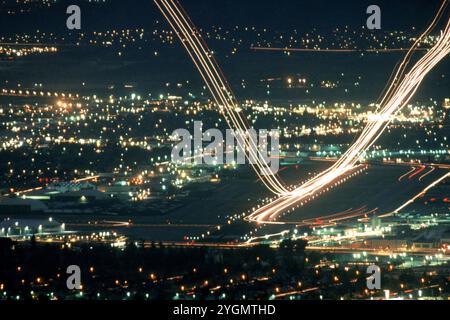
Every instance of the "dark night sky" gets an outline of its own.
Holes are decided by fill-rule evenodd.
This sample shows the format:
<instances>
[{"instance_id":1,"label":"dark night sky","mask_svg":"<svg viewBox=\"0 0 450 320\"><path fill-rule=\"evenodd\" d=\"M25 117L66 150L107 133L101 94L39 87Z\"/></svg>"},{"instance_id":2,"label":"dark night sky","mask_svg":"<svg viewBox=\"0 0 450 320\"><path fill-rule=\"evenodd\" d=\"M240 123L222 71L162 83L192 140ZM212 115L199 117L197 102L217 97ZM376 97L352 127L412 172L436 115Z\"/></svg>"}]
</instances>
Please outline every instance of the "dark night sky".
<instances>
[{"instance_id":1,"label":"dark night sky","mask_svg":"<svg viewBox=\"0 0 450 320\"><path fill-rule=\"evenodd\" d=\"M382 28L389 30L410 30L412 26L416 26L419 30L427 24L440 4L440 0L343 0L337 1L295 0L181 0L181 4L185 7L199 27L207 27L211 25L233 26L237 24L261 26L277 29L297 29L302 32L315 27L321 31L327 31L334 27L348 25L357 28L365 24L367 16L365 12L367 7L372 4L377 4L382 8ZM30 14L14 16L6 16L5 12L8 6L3 5L0 11L0 25L2 33L17 28L30 31L34 28L38 28L42 30L64 27L66 18L65 9L69 4L79 4L82 10L84 27L86 30L101 29L112 27L146 27L152 20L162 18L151 0L113 0L101 5L93 5L85 1L75 0L63 0L51 8L38 10ZM7 4L15 1L5 0Z\"/></svg>"},{"instance_id":2,"label":"dark night sky","mask_svg":"<svg viewBox=\"0 0 450 320\"><path fill-rule=\"evenodd\" d=\"M186 8L190 9L194 16L201 17L208 23L213 23L217 20L224 24L232 24L246 21L250 24L285 28L290 27L304 29L313 27L332 28L336 26L349 25L356 27L364 24L367 16L365 12L367 7L372 4L378 4L382 10L384 26L389 29L396 28L408 28L415 23L426 23L428 19L427 14L431 17L435 9L441 1L429 0L392 0L388 1L360 0L321 1L301 0L248 0L244 1L228 0L220 1L200 0L182 1Z\"/></svg>"}]
</instances>

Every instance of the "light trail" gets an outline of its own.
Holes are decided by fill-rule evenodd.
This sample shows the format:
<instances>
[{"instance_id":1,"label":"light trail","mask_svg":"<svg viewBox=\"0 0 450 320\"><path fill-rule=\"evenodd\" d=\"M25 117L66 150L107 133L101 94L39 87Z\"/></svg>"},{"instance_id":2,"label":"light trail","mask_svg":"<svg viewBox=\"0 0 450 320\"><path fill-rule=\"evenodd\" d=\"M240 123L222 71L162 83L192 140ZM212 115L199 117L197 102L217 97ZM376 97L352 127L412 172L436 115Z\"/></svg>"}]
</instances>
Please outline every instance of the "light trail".
<instances>
[{"instance_id":1,"label":"light trail","mask_svg":"<svg viewBox=\"0 0 450 320\"><path fill-rule=\"evenodd\" d=\"M435 171L437 169L434 167L432 167L431 170L430 170L419 178L419 181L421 181L426 177Z\"/></svg>"},{"instance_id":2,"label":"light trail","mask_svg":"<svg viewBox=\"0 0 450 320\"><path fill-rule=\"evenodd\" d=\"M449 177L450 177L450 172L447 173L447 174L435 181L418 194L397 209L390 213L379 217L386 217L391 216L398 213L405 208L416 201L419 198L423 196L431 189Z\"/></svg>"},{"instance_id":3,"label":"light trail","mask_svg":"<svg viewBox=\"0 0 450 320\"><path fill-rule=\"evenodd\" d=\"M316 217L317 218L306 219L299 222L286 222L281 224L288 225L294 225L297 227L316 227L321 228L332 225L337 226L341 221L345 221L363 216L364 217L357 220L361 221L368 218L366 216L375 214L379 208L377 208L367 211L367 206L364 206L358 209L348 209L344 211L335 214Z\"/></svg>"},{"instance_id":4,"label":"light trail","mask_svg":"<svg viewBox=\"0 0 450 320\"><path fill-rule=\"evenodd\" d=\"M304 220L300 222L295 222L281 223L284 225L294 225L298 227L323 228L332 226L334 227L338 225L342 222L362 216L366 217L371 214L375 214L379 208L374 209L370 211L366 211L366 206L360 208L355 210L349 209L335 214ZM249 244L262 243L258 240L267 241L273 238L278 238L283 237L289 234L291 230L284 230L277 233L262 235L264 236L257 236L249 238L245 243ZM299 238L305 238L300 236ZM280 240L274 240L275 242Z\"/></svg>"},{"instance_id":5,"label":"light trail","mask_svg":"<svg viewBox=\"0 0 450 320\"><path fill-rule=\"evenodd\" d=\"M320 290L320 287L311 287L313 288L309 288L302 290L296 290L278 294L274 295L275 299L279 299L294 295L299 295L316 291Z\"/></svg>"},{"instance_id":6,"label":"light trail","mask_svg":"<svg viewBox=\"0 0 450 320\"><path fill-rule=\"evenodd\" d=\"M186 13L181 11L181 6L176 4L171 0L155 0L155 3L176 33L194 63L216 102L219 106L222 114L230 127L243 131L248 127L240 114L235 112L237 103L228 84L214 59L211 55L205 43L201 39L197 31L188 20ZM260 161L260 154L256 155L254 151L259 149L255 147L254 141L249 141L254 146L249 148L250 154L250 158L258 161L254 168L259 178L268 189L274 193L280 196L294 195L292 191L287 189L277 176L272 174L266 164ZM237 139L242 150L245 150L244 144ZM343 174L353 168L348 167ZM226 114L223 109L226 109Z\"/></svg>"},{"instance_id":7,"label":"light trail","mask_svg":"<svg viewBox=\"0 0 450 320\"><path fill-rule=\"evenodd\" d=\"M415 177L420 174L424 171L425 171L427 167L423 165L423 166L420 167L420 169L413 173L407 178L410 180L411 180Z\"/></svg>"},{"instance_id":8,"label":"light trail","mask_svg":"<svg viewBox=\"0 0 450 320\"><path fill-rule=\"evenodd\" d=\"M244 243L249 244L251 244L258 240L266 240L266 241L272 238L277 237L275 238L286 236L284 235L289 234L289 230L285 230L278 233L271 234L267 234L263 236L255 237L253 237L249 239Z\"/></svg>"},{"instance_id":9,"label":"light trail","mask_svg":"<svg viewBox=\"0 0 450 320\"><path fill-rule=\"evenodd\" d=\"M207 46L190 20L185 12L183 12L180 5L171 0L156 0L154 1L175 32L194 63L220 110L230 128L237 130L237 142L242 151L248 150L249 154L250 163L256 163L253 167L256 173L267 188L272 192L279 195L287 194L289 191L279 179L272 173L259 149L253 139L247 139L242 134L247 131L248 126L246 120L237 110L238 104L224 76Z\"/></svg>"},{"instance_id":10,"label":"light trail","mask_svg":"<svg viewBox=\"0 0 450 320\"><path fill-rule=\"evenodd\" d=\"M260 51L285 52L308 52L331 53L348 53L361 52L378 53L382 53L403 52L408 51L411 49L403 48L391 48L369 49L323 49L303 48L299 48L265 47L256 47L252 46L249 50ZM416 48L415 51L424 51L429 50L426 48Z\"/></svg>"},{"instance_id":11,"label":"light trail","mask_svg":"<svg viewBox=\"0 0 450 320\"><path fill-rule=\"evenodd\" d=\"M33 192L43 190L44 188L43 186L39 186L39 187L32 188L24 190L13 192L12 193L3 195L5 197L7 197L13 195L19 195ZM98 176L90 176L82 178L71 180L72 183L76 183L90 181L100 178L100 176L96 175Z\"/></svg>"},{"instance_id":12,"label":"light trail","mask_svg":"<svg viewBox=\"0 0 450 320\"><path fill-rule=\"evenodd\" d=\"M411 69L408 74L404 75L412 55L422 41L435 27L448 3L446 0L442 4L430 25L416 40L392 76L386 91L381 101L377 117L368 124L359 138L333 166L294 190L288 190L275 175L271 174L270 170L255 152L259 148L249 148L250 157L257 160L257 164L253 166L257 174L268 189L280 197L274 201L260 208L246 218L259 223L273 223L285 210L306 199L339 182L339 178L349 174L371 146L375 143L385 130L392 120L392 116L404 107L412 98L427 74L450 52L450 20L447 24L438 41ZM247 129L247 123L236 109L238 105L224 76L198 32L182 10L172 0L154 0L158 7L178 36L201 75L229 126L241 130ZM242 150L246 150L244 143L237 139ZM255 146L254 141L250 141L251 145Z\"/></svg>"},{"instance_id":13,"label":"light trail","mask_svg":"<svg viewBox=\"0 0 450 320\"><path fill-rule=\"evenodd\" d=\"M405 174L401 176L398 180L398 182L400 182L405 178L411 174L416 170L416 167L412 167L412 169Z\"/></svg>"},{"instance_id":14,"label":"light trail","mask_svg":"<svg viewBox=\"0 0 450 320\"><path fill-rule=\"evenodd\" d=\"M355 213L351 215L346 216L333 219L329 220L330 222L336 224L337 226L337 222L344 221L355 218L361 216L367 217L372 214L375 214L378 210L380 208L376 208L369 211L363 211L359 213Z\"/></svg>"},{"instance_id":15,"label":"light trail","mask_svg":"<svg viewBox=\"0 0 450 320\"><path fill-rule=\"evenodd\" d=\"M335 218L340 217L351 215L357 213L364 211L367 207L362 207L355 210L351 209L351 208L341 212L325 216L321 216L316 218L307 219L302 221L297 225L299 226L312 225L317 225L324 222L324 221L328 221Z\"/></svg>"},{"instance_id":16,"label":"light trail","mask_svg":"<svg viewBox=\"0 0 450 320\"><path fill-rule=\"evenodd\" d=\"M390 123L393 115L404 107L411 99L428 73L450 52L450 20L449 20L436 45L431 49L414 65L406 76L397 85L396 81L393 82L382 100L381 109L376 120L369 122L359 139L352 145L337 163L320 175L293 191L291 195L284 196L262 207L247 217L248 220L260 223L269 223L277 218L280 214L300 201L318 192L336 181L336 179L345 174L357 163L364 154L378 139ZM396 79L403 73L410 56L410 50L393 78ZM419 43L421 39L433 29L437 22L437 18L435 18L432 23L416 42ZM441 9L447 5L447 1L445 1ZM437 17L442 13L439 10Z\"/></svg>"}]
</instances>

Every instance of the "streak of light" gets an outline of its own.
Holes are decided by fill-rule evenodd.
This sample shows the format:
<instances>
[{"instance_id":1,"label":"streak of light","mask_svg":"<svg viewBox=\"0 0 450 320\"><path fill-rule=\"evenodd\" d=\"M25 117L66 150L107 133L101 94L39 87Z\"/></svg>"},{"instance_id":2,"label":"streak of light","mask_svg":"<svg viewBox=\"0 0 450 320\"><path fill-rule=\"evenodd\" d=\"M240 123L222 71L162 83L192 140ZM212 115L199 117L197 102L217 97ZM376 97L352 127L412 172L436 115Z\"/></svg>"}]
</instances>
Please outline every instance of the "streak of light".
<instances>
[{"instance_id":1,"label":"streak of light","mask_svg":"<svg viewBox=\"0 0 450 320\"><path fill-rule=\"evenodd\" d=\"M409 200L407 202L391 213L381 216L380 215L381 218L391 216L398 213L405 208L416 201L418 199L423 196L431 189L449 177L450 177L450 172L447 173L447 174L435 181L428 186L422 191L418 194Z\"/></svg>"},{"instance_id":2,"label":"streak of light","mask_svg":"<svg viewBox=\"0 0 450 320\"><path fill-rule=\"evenodd\" d=\"M262 240L268 240L271 238L277 237L284 236L289 233L289 230L284 230L284 231L277 233L271 234L267 234L263 236L255 237L253 237L247 240L245 243L249 244L255 242L253 241Z\"/></svg>"},{"instance_id":3,"label":"streak of light","mask_svg":"<svg viewBox=\"0 0 450 320\"><path fill-rule=\"evenodd\" d=\"M412 169L405 174L401 176L398 180L398 182L400 182L405 178L411 174L416 170L416 167L412 167Z\"/></svg>"},{"instance_id":4,"label":"streak of light","mask_svg":"<svg viewBox=\"0 0 450 320\"><path fill-rule=\"evenodd\" d=\"M419 181L421 181L426 177L435 171L437 169L434 167L432 167L431 170L430 170L419 178Z\"/></svg>"},{"instance_id":5,"label":"streak of light","mask_svg":"<svg viewBox=\"0 0 450 320\"><path fill-rule=\"evenodd\" d=\"M18 195L29 193L35 191L39 191L44 189L44 187L40 186L41 187L37 187L19 191L15 192L11 193L13 194ZM70 182L75 183L90 181L98 179L101 176L91 176L87 177L78 179L75 179ZM10 194L5 194L4 196L6 197L12 195Z\"/></svg>"},{"instance_id":6,"label":"streak of light","mask_svg":"<svg viewBox=\"0 0 450 320\"><path fill-rule=\"evenodd\" d=\"M285 298L284 297L295 295L299 295L315 291L317 291L321 288L317 287L311 287L313 288L309 288L302 290L298 290L282 293L274 295L275 299Z\"/></svg>"},{"instance_id":7,"label":"streak of light","mask_svg":"<svg viewBox=\"0 0 450 320\"><path fill-rule=\"evenodd\" d=\"M169 23L175 32L194 63L219 108L222 115L225 119L230 128L237 130L237 142L241 150L247 150L249 154L250 163L257 163L253 167L256 173L267 188L274 193L280 195L290 193L282 183L271 171L267 163L253 139L246 139L243 133L249 127L245 119L240 113L236 111L238 104L225 78L218 65L207 46L190 20L179 4L171 0L154 0L155 3Z\"/></svg>"},{"instance_id":8,"label":"streak of light","mask_svg":"<svg viewBox=\"0 0 450 320\"><path fill-rule=\"evenodd\" d=\"M373 209L367 212L367 206L362 207L354 210L350 209L334 214L326 216L320 216L316 218L309 219L303 220L299 222L287 222L284 224L292 224L298 227L308 226L309 227L318 227L320 228L333 225L334 226L338 225L338 222L352 219L363 216L360 220L365 219L369 215L375 214L378 210L378 208Z\"/></svg>"},{"instance_id":9,"label":"streak of light","mask_svg":"<svg viewBox=\"0 0 450 320\"><path fill-rule=\"evenodd\" d=\"M419 60L403 78L398 85L394 81L391 85L382 101L378 119L370 122L363 131L362 135L332 167L295 190L290 194L282 197L260 208L247 217L248 220L260 223L267 223L274 220L278 217L286 210L294 205L306 197L313 195L334 182L340 177L348 173L364 154L378 139L390 123L391 116L403 108L409 102L416 92L427 74L450 52L450 20L449 20L436 45L431 49ZM418 41L434 27L438 20L434 19L431 26L417 40ZM402 74L404 70L403 65L397 70L397 74ZM407 56L409 60L410 51ZM446 0L443 5L447 4Z\"/></svg>"},{"instance_id":10,"label":"streak of light","mask_svg":"<svg viewBox=\"0 0 450 320\"><path fill-rule=\"evenodd\" d=\"M421 166L421 168L420 169L409 176L408 179L411 180L416 176L423 172L425 170L426 170L427 167L425 166Z\"/></svg>"},{"instance_id":11,"label":"streak of light","mask_svg":"<svg viewBox=\"0 0 450 320\"><path fill-rule=\"evenodd\" d=\"M255 47L253 46L249 49L256 51L263 51L286 52L310 52L333 53L348 53L361 52L378 53L382 53L403 52L410 50L406 48L397 48L365 49L324 49L302 48L292 48L270 47ZM424 51L429 50L426 48L416 48L415 51Z\"/></svg>"},{"instance_id":12,"label":"streak of light","mask_svg":"<svg viewBox=\"0 0 450 320\"><path fill-rule=\"evenodd\" d=\"M408 74L404 75L412 55L422 41L436 25L447 5L447 0L445 0L442 4L430 25L417 39L393 74L382 98L376 119L369 122L359 138L333 166L294 190L288 190L275 175L269 173L267 164L262 162L255 152L258 148L249 148L250 156L257 160L255 171L267 188L281 197L257 210L249 216L247 220L263 223L273 222L285 211L297 203L320 192L334 183L340 184L339 178L352 172L365 153L379 138L391 122L391 117L405 106L412 98L427 74L450 52L450 20L447 24L438 41L410 70ZM247 128L247 124L239 113L235 112L237 103L223 74L198 32L192 24L184 11L171 0L155 0L156 4L178 36L201 75L219 107L229 126L241 130ZM245 145L237 139L242 149L246 150Z\"/></svg>"}]
</instances>

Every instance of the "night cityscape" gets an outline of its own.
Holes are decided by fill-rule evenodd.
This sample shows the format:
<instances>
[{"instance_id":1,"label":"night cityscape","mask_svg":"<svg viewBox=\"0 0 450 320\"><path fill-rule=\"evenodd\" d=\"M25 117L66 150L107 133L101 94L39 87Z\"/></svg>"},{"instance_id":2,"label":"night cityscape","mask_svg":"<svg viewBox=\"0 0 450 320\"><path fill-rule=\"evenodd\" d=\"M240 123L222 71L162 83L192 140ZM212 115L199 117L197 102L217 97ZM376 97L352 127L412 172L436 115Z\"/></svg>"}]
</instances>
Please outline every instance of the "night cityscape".
<instances>
[{"instance_id":1,"label":"night cityscape","mask_svg":"<svg viewBox=\"0 0 450 320\"><path fill-rule=\"evenodd\" d=\"M364 300L450 300L450 6L448 0L373 1L330 1L82 0L0 0L0 301L119 301L237 301Z\"/></svg>"}]
</instances>

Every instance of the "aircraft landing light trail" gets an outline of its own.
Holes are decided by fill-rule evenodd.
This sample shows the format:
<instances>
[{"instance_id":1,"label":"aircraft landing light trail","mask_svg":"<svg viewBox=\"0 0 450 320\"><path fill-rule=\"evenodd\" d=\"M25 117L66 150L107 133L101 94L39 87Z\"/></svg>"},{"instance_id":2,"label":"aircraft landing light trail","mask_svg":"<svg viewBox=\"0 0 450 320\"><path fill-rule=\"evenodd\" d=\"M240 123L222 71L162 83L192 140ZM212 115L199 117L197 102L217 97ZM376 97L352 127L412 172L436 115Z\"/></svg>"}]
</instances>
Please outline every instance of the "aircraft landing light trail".
<instances>
[{"instance_id":1,"label":"aircraft landing light trail","mask_svg":"<svg viewBox=\"0 0 450 320\"><path fill-rule=\"evenodd\" d=\"M450 172L447 173L447 174L435 181L428 186L422 191L397 209L395 210L391 213L380 216L381 218L391 216L394 214L398 213L402 210L408 206L413 203L418 199L423 196L431 189L446 179L450 177Z\"/></svg>"},{"instance_id":2,"label":"aircraft landing light trail","mask_svg":"<svg viewBox=\"0 0 450 320\"><path fill-rule=\"evenodd\" d=\"M428 28L419 36L393 74L379 105L377 116L369 122L359 138L333 166L302 185L293 190L286 188L276 175L268 174L267 165L259 161L254 168L261 180L268 189L280 197L260 208L247 217L249 221L268 224L273 223L280 224L276 220L289 209L301 202L312 198L328 189L333 185L342 183L342 177L348 176L352 174L357 164L367 151L379 138L391 122L392 116L409 103L427 74L441 61L445 58L450 51L450 19L447 23L435 45L406 73L407 67L414 52L418 49L421 42L436 26L449 2L444 1ZM242 115L236 111L238 104L218 65L198 32L180 5L172 0L155 0L156 4L179 38L196 66L230 127L241 130L247 128L247 124ZM250 151L250 156L260 160L258 155Z\"/></svg>"},{"instance_id":3,"label":"aircraft landing light trail","mask_svg":"<svg viewBox=\"0 0 450 320\"><path fill-rule=\"evenodd\" d=\"M243 150L248 150L249 154L248 157L256 163L253 167L256 173L266 187L272 192L278 195L288 194L290 192L270 169L264 159L259 149L254 141L243 136L249 126L245 118L241 113L237 111L239 106L221 70L201 36L192 23L189 18L180 5L171 0L154 0L155 3L179 38L182 44L195 65L219 108L229 127L237 131L237 144Z\"/></svg>"}]
</instances>

